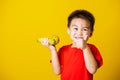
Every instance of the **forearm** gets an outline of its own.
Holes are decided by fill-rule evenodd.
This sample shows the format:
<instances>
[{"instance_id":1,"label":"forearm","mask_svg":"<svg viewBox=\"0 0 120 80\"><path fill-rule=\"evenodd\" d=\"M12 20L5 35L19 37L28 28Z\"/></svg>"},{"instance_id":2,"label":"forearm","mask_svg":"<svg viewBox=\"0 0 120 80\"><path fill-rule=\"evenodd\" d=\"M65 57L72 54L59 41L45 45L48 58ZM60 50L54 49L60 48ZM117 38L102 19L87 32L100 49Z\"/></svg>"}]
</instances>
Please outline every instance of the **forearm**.
<instances>
[{"instance_id":1,"label":"forearm","mask_svg":"<svg viewBox=\"0 0 120 80\"><path fill-rule=\"evenodd\" d=\"M51 54L52 66L53 70L56 75L59 75L60 73L60 65L57 53L56 49L52 49L54 50L51 50Z\"/></svg>"},{"instance_id":2,"label":"forearm","mask_svg":"<svg viewBox=\"0 0 120 80\"><path fill-rule=\"evenodd\" d=\"M59 73L60 75L60 65L57 52L56 49L56 47L50 44L49 45L48 38L43 38L41 42L41 44L47 47L51 52L51 61L53 62L51 62L53 69L54 73L58 75Z\"/></svg>"},{"instance_id":3,"label":"forearm","mask_svg":"<svg viewBox=\"0 0 120 80\"><path fill-rule=\"evenodd\" d=\"M83 51L85 63L87 70L92 74L94 74L97 70L98 66L97 62L90 49L87 45L86 47Z\"/></svg>"}]
</instances>

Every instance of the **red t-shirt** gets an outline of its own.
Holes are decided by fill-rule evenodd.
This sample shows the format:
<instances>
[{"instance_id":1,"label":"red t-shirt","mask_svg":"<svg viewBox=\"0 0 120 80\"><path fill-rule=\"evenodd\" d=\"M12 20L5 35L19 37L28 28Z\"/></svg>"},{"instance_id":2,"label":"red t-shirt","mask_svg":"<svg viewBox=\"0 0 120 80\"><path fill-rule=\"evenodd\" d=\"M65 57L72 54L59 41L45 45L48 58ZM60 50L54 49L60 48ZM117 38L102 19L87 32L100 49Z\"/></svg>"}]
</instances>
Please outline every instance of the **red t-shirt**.
<instances>
[{"instance_id":1,"label":"red t-shirt","mask_svg":"<svg viewBox=\"0 0 120 80\"><path fill-rule=\"evenodd\" d=\"M60 49L58 52L58 54L60 62L62 68L60 69L62 69L61 74L61 80L93 80L93 75L88 72L86 68L83 55L83 51L80 49L71 47L71 45L67 45L65 46L64 46L61 48ZM87 45L90 47L90 48L94 56L98 63L99 68L103 63L102 58L99 51L94 45L90 44Z\"/></svg>"}]
</instances>

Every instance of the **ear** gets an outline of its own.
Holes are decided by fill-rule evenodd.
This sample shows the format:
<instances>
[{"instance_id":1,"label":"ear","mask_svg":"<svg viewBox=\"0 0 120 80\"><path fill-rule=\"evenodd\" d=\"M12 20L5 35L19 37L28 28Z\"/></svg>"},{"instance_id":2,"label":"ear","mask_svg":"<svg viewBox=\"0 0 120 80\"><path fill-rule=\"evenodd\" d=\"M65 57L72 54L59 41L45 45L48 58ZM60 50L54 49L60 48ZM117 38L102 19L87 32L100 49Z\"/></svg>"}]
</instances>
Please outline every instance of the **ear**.
<instances>
[{"instance_id":1,"label":"ear","mask_svg":"<svg viewBox=\"0 0 120 80\"><path fill-rule=\"evenodd\" d=\"M91 32L90 35L91 38L93 32Z\"/></svg>"},{"instance_id":2,"label":"ear","mask_svg":"<svg viewBox=\"0 0 120 80\"><path fill-rule=\"evenodd\" d=\"M67 33L70 34L70 30L71 29L67 28Z\"/></svg>"}]
</instances>

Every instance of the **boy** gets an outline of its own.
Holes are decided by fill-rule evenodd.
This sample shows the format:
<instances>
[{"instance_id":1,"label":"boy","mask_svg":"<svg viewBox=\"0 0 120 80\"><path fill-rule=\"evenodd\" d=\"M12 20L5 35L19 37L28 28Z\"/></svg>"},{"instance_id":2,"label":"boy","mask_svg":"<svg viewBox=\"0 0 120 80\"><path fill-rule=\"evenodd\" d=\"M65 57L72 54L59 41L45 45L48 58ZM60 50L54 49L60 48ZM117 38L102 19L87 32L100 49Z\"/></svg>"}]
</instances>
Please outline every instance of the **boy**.
<instances>
[{"instance_id":1,"label":"boy","mask_svg":"<svg viewBox=\"0 0 120 80\"><path fill-rule=\"evenodd\" d=\"M61 74L61 80L93 80L93 75L97 70L101 65L102 67L103 62L102 58L98 49L92 44L88 44L87 42L89 38L90 36L91 38L94 28L94 24L95 20L93 15L89 12L85 10L77 10L73 12L72 12L68 18L68 27L67 31L72 41L72 44L66 45L60 48L58 52L56 51L56 47L49 44L48 42L48 38L44 38L44 41L43 39L42 44L50 49L51 53L51 61L54 73L58 75Z\"/></svg>"}]
</instances>

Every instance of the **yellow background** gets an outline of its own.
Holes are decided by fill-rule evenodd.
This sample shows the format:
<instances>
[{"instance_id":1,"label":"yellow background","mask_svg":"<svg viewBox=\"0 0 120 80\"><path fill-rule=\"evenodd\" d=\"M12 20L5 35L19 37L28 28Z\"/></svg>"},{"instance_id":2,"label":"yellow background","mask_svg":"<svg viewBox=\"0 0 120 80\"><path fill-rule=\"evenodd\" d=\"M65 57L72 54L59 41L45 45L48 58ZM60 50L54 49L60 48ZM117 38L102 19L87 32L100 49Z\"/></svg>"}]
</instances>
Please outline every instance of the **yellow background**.
<instances>
[{"instance_id":1,"label":"yellow background","mask_svg":"<svg viewBox=\"0 0 120 80\"><path fill-rule=\"evenodd\" d=\"M58 35L60 38L60 42L57 46L57 49L63 45L68 44L71 42L68 35L66 31L67 27L67 18L69 14L73 11L77 9L84 9L88 10L93 13L96 19L95 28L95 30L92 37L91 37L89 41L90 43L94 43L99 49L100 50L104 60L104 64L97 72L94 76L94 80L120 80L120 65L119 61L120 57L120 34L120 4L120 0L0 0L0 80L59 80L59 76L54 75L52 71L51 64L49 63L50 57L50 55L49 50L36 41L39 37L49 37L53 35Z\"/></svg>"}]
</instances>

